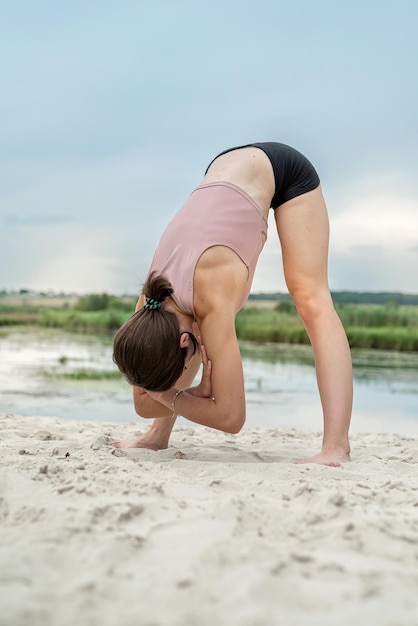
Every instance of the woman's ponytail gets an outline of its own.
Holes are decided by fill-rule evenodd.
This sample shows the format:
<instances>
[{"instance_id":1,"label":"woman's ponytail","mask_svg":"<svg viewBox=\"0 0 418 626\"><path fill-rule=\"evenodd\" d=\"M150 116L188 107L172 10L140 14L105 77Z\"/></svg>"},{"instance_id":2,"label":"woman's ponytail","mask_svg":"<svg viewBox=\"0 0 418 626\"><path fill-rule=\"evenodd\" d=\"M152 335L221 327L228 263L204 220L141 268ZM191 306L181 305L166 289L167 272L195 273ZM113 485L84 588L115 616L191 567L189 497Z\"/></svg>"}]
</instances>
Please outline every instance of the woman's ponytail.
<instances>
[{"instance_id":1,"label":"woman's ponytail","mask_svg":"<svg viewBox=\"0 0 418 626\"><path fill-rule=\"evenodd\" d=\"M130 384L140 386L150 391L162 391L171 388L182 374L184 368L186 349L180 347L180 326L175 314L165 309L163 305L164 301L174 293L173 287L166 277L153 271L147 278L143 287L145 298L145 305L131 317L117 332L114 339L113 359Z\"/></svg>"}]
</instances>

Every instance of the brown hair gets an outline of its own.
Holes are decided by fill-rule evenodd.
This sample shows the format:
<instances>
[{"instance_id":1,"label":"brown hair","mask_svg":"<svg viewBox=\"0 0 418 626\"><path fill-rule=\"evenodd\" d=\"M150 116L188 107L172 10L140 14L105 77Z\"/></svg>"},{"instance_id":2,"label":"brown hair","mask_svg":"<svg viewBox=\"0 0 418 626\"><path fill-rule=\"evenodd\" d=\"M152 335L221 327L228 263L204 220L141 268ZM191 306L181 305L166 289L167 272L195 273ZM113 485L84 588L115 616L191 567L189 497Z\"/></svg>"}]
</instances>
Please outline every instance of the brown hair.
<instances>
[{"instance_id":1,"label":"brown hair","mask_svg":"<svg viewBox=\"0 0 418 626\"><path fill-rule=\"evenodd\" d=\"M183 372L187 350L179 346L180 332L180 327L176 315L162 308L148 308L142 307L118 330L114 338L113 351L113 359L130 384L140 386L150 391L163 391L172 387ZM163 303L165 299L175 293L171 284L164 276L154 271L148 277L143 287L143 293L147 299L151 299L159 303Z\"/></svg>"}]
</instances>

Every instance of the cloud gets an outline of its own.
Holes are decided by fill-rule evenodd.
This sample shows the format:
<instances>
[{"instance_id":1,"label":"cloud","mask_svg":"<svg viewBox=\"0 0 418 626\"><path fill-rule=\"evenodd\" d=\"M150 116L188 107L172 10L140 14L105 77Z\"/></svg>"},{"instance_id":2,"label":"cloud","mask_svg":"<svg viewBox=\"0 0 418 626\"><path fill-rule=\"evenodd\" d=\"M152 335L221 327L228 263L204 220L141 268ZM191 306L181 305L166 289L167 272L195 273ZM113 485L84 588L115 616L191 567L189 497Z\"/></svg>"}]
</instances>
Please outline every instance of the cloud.
<instances>
[{"instance_id":1,"label":"cloud","mask_svg":"<svg viewBox=\"0 0 418 626\"><path fill-rule=\"evenodd\" d=\"M285 141L304 152L318 169L332 213L330 265L339 288L360 285L371 289L380 274L388 289L398 287L399 276L409 276L409 263L415 261L418 244L417 205L417 86L414 76L416 4L409 0L407 15L389 6L340 6L337 12L330 2L277 3L270 0L262 11L253 11L250 1L224 3L221 21L212 7L190 2L112 3L36 3L9 3L0 27L0 45L9 62L4 72L0 150L0 287L25 285L59 289L68 285L86 285L86 273L92 268L91 286L98 290L137 288L136 276L143 280L162 229L198 182L209 160L224 148L250 141ZM273 225L256 273L254 289L270 291L284 288L279 246ZM365 285L368 267L374 268L370 286ZM279 44L276 35L278 19L283 28ZM104 259L115 260L109 269Z\"/></svg>"},{"instance_id":2,"label":"cloud","mask_svg":"<svg viewBox=\"0 0 418 626\"><path fill-rule=\"evenodd\" d=\"M332 221L332 250L337 253L365 251L374 252L379 249L390 250L399 250L414 249L418 244L418 199L397 196L393 195L373 195L349 204L345 211L335 216Z\"/></svg>"},{"instance_id":3,"label":"cloud","mask_svg":"<svg viewBox=\"0 0 418 626\"><path fill-rule=\"evenodd\" d=\"M59 225L75 221L73 217L64 215L32 215L22 216L11 214L9 214L3 217L3 224L6 226L49 226L57 224Z\"/></svg>"},{"instance_id":4,"label":"cloud","mask_svg":"<svg viewBox=\"0 0 418 626\"><path fill-rule=\"evenodd\" d=\"M108 290L114 293L121 293L123 290L118 279L120 275L125 269L119 259L110 256L84 253L70 254L65 253L61 256L56 256L53 264L48 260L39 264L37 269L31 278L31 284L38 288L44 285L51 285L53 289L58 284L62 285L62 291L83 293ZM108 285L107 289L103 289L104 284Z\"/></svg>"},{"instance_id":5,"label":"cloud","mask_svg":"<svg viewBox=\"0 0 418 626\"><path fill-rule=\"evenodd\" d=\"M332 255L330 259L330 280L331 288L335 290L384 291L401 291L409 293L418 293L418 284L416 276L416 267L418 267L418 252L402 251L393 249L387 250L383 248L371 249L364 248L357 251Z\"/></svg>"}]
</instances>

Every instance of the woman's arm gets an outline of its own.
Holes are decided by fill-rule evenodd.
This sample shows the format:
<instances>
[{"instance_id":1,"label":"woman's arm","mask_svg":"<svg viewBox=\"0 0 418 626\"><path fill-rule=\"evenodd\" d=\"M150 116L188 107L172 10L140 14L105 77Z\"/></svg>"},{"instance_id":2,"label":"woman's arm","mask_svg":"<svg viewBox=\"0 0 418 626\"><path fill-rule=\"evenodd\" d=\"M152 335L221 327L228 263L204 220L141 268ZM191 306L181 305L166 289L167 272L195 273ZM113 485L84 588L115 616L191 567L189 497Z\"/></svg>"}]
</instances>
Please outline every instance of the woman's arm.
<instances>
[{"instance_id":1,"label":"woman's arm","mask_svg":"<svg viewBox=\"0 0 418 626\"><path fill-rule=\"evenodd\" d=\"M138 415L144 418L158 418L171 417L173 412L171 409L171 405L168 407L157 400L152 393L139 386L133 386L133 397L135 410ZM186 369L176 383L177 388L187 388L191 386L193 382L201 364L200 354L196 353L188 364Z\"/></svg>"}]
</instances>

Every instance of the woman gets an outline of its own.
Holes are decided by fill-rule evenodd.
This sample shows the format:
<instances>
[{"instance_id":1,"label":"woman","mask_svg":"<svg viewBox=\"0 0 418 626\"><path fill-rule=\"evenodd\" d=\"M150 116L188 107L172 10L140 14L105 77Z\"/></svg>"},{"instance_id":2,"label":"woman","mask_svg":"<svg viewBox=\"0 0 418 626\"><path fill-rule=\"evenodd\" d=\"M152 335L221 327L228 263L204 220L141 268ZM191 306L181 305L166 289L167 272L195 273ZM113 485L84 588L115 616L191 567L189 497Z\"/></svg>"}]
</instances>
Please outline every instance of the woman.
<instances>
[{"instance_id":1,"label":"woman","mask_svg":"<svg viewBox=\"0 0 418 626\"><path fill-rule=\"evenodd\" d=\"M284 273L287 286L305 326L313 348L324 421L323 443L320 453L303 461L335 466L350 459L348 434L352 405L352 375L350 351L345 333L333 305L328 285L327 270L329 227L327 212L317 173L310 162L296 150L283 144L271 142L245 145L222 152L210 164L201 183L168 225L162 236L134 314L115 335L114 358L120 369L134 386L134 404L137 413L143 417L157 418L148 432L139 438L114 443L120 447L145 447L161 449L166 447L177 415L181 415L194 422L230 433L238 433L245 421L245 400L242 364L234 326L235 316L248 297L257 260L267 236L268 210L273 209L282 251ZM202 381L197 387L190 387L202 361L203 366Z\"/></svg>"}]
</instances>

